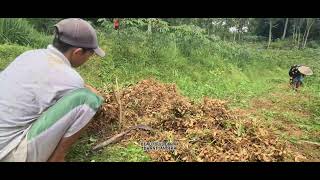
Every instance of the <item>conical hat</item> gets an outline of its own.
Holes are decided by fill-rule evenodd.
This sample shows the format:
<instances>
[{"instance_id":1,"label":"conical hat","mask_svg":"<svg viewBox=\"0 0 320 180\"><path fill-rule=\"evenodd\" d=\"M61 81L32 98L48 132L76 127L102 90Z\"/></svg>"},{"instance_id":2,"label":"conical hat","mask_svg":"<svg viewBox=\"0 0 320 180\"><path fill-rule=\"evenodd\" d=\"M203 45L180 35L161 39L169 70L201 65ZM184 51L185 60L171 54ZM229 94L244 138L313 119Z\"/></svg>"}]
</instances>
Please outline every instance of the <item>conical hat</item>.
<instances>
[{"instance_id":1,"label":"conical hat","mask_svg":"<svg viewBox=\"0 0 320 180\"><path fill-rule=\"evenodd\" d=\"M312 75L313 73L311 69L309 67L305 66L302 66L298 68L299 72L305 75Z\"/></svg>"}]
</instances>

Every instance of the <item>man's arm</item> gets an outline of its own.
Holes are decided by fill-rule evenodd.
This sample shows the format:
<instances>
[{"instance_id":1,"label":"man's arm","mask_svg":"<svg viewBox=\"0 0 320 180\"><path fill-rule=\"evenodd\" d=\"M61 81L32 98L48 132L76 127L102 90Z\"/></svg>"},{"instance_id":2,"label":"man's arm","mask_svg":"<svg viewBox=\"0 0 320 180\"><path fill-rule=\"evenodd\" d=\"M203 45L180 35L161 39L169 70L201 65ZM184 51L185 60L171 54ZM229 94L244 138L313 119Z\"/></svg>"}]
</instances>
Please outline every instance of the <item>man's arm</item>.
<instances>
[{"instance_id":1,"label":"man's arm","mask_svg":"<svg viewBox=\"0 0 320 180\"><path fill-rule=\"evenodd\" d=\"M96 89L91 86L87 84L85 84L86 89L87 88L94 93L100 96L102 96Z\"/></svg>"}]
</instances>

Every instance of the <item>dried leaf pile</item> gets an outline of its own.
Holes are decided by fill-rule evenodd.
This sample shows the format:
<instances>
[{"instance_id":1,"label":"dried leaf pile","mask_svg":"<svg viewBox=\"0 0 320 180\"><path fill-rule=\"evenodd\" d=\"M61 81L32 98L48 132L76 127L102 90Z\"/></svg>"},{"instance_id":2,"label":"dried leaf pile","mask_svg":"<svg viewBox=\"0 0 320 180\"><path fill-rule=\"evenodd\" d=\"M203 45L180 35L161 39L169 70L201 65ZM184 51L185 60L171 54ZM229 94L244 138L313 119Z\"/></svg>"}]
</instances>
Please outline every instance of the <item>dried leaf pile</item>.
<instances>
[{"instance_id":1,"label":"dried leaf pile","mask_svg":"<svg viewBox=\"0 0 320 180\"><path fill-rule=\"evenodd\" d=\"M140 82L133 86L120 90L119 95L122 105L123 116L121 124L122 129L111 129L117 126L119 118L119 106L116 100L114 92L101 92L106 100L96 115L89 129L100 136L100 142L115 134L120 132L124 129L134 125L141 124L147 125L155 129L155 132L139 131L135 131L129 134L121 143L135 142L139 143L144 142L159 142L166 141L176 143L175 151L162 150L148 151L152 159L156 161L265 161L284 161L288 155L286 144L278 140L276 136L256 122L245 117L229 109L225 101L206 98L200 103L195 103L180 95L175 84L166 84L160 83L152 79L148 79Z\"/></svg>"}]
</instances>

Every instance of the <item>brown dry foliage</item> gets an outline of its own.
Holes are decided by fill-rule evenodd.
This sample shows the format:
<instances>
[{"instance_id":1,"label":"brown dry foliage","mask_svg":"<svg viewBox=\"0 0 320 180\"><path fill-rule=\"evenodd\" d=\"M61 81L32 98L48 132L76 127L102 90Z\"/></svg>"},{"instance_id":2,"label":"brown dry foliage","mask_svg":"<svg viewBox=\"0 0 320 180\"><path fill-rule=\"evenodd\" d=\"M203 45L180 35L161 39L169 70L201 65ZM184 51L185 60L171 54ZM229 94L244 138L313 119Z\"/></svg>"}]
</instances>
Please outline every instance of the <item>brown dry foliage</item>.
<instances>
[{"instance_id":1,"label":"brown dry foliage","mask_svg":"<svg viewBox=\"0 0 320 180\"><path fill-rule=\"evenodd\" d=\"M148 152L153 160L158 161L261 161L284 161L288 155L288 151L285 143L278 140L276 136L256 122L251 120L242 115L237 115L236 111L231 111L228 107L225 101L218 100L214 99L204 98L203 102L197 104L180 95L174 84L162 84L152 79L148 79L140 82L133 86L121 90L119 94L123 107L123 118L121 128L127 128L134 125L141 124L148 125L155 129L155 132L136 131L129 134L125 141L120 142L125 144L129 142L171 141L176 143L176 151L152 151ZM113 92L100 92L104 95L105 101L92 122L89 129L100 136L100 142L117 133L124 129L112 130L111 127L116 125L119 118L119 107L117 103Z\"/></svg>"}]
</instances>

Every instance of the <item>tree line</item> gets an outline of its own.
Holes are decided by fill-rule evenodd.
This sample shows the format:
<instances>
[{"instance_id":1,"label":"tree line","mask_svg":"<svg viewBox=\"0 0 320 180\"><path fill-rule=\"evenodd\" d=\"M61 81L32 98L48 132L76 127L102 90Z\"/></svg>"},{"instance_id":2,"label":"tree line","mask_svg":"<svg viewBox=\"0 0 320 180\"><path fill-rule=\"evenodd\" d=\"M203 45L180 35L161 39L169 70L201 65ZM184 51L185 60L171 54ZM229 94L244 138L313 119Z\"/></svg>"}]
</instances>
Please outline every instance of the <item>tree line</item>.
<instances>
[{"instance_id":1,"label":"tree line","mask_svg":"<svg viewBox=\"0 0 320 180\"><path fill-rule=\"evenodd\" d=\"M178 29L185 28L189 28L186 26L192 26L191 29L195 29L199 27L204 30L203 33L211 37L231 41L248 41L252 40L257 41L263 41L268 42L266 47L269 47L272 41L283 40L288 40L295 46L299 48L305 48L309 41L320 41L320 18L84 18L85 19L91 22L96 26L101 26L101 19L112 24L115 19L118 19L120 23L120 30L132 26L143 28L150 33L154 30L167 31L169 27ZM52 25L60 19L58 18L45 18L41 19L37 18L29 18L28 20L35 25L37 29L48 32Z\"/></svg>"}]
</instances>

